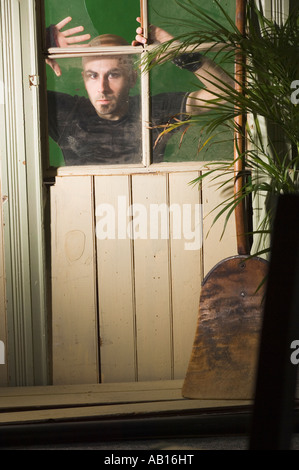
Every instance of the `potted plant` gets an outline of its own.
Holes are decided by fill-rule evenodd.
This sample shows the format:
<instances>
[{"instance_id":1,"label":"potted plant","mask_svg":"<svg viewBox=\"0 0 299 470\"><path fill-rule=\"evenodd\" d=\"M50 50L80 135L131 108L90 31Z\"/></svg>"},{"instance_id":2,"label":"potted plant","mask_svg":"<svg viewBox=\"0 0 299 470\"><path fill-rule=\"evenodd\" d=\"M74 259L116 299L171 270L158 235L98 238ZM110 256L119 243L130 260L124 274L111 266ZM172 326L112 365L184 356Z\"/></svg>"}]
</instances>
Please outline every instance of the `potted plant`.
<instances>
[{"instance_id":1,"label":"potted plant","mask_svg":"<svg viewBox=\"0 0 299 470\"><path fill-rule=\"evenodd\" d=\"M269 252L269 245L264 243L269 237L275 206L275 200L279 194L298 193L299 189L299 105L299 40L298 5L279 25L275 20L267 18L260 4L253 0L248 0L245 7L246 25L245 30L240 30L221 5L219 1L215 0L224 20L220 22L214 18L194 0L182 0L175 2L191 14L194 20L185 23L185 33L157 46L147 55L147 67L157 66L187 51L193 51L202 43L214 43L204 54L213 54L218 57L218 65L222 64L235 85L210 77L211 83L218 88L219 92L214 92L215 98L206 103L207 109L213 101L217 106L217 113L213 113L205 129L208 134L208 139L201 148L211 141L221 127L225 126L233 131L235 135L245 140L246 144L244 148L239 147L238 158L244 162L242 179L243 183L237 195L227 198L216 209L215 222L220 216L225 216L224 229L229 218L240 202L254 199L257 195L264 198L264 214L253 231L259 242L255 247L255 255ZM207 164L207 170L196 180L191 183L198 184L209 175L214 174L215 178L224 173L228 175L226 183L231 184L235 177L233 161L219 162ZM160 132L170 132L174 127L199 125L200 119L195 115L183 121L171 124ZM240 126L236 118L241 115L247 117L245 127ZM242 66L243 73L241 78L235 74L236 63ZM206 105L200 105L199 114L203 109ZM227 97L224 103L223 94Z\"/></svg>"}]
</instances>

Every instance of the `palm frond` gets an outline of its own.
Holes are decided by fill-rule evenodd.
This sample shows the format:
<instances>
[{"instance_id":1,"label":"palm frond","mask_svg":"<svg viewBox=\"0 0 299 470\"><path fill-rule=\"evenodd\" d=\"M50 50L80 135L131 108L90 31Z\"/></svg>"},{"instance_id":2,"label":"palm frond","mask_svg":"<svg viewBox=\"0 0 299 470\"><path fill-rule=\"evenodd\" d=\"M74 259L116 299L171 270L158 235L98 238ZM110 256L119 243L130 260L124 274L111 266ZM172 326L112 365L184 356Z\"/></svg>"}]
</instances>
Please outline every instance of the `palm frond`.
<instances>
[{"instance_id":1,"label":"palm frond","mask_svg":"<svg viewBox=\"0 0 299 470\"><path fill-rule=\"evenodd\" d=\"M213 43L217 48L211 47L203 53L215 57L229 80L215 78L212 74L207 81L213 86L213 99L200 100L197 113L183 121L170 124L162 133L170 132L180 126L188 125L182 136L182 140L191 126L199 126L206 134L203 144L199 146L199 152L212 143L214 135L224 127L235 135L239 133L248 142L245 151L238 154L246 163L246 170L250 177L245 176L241 194L229 196L213 209L216 213L212 225L224 216L224 231L237 204L249 197L265 197L265 215L254 235L258 235L261 239L270 233L275 209L268 201L282 193L299 192L299 106L291 103L291 83L299 78L299 42L298 9L294 10L282 24L278 24L273 20L266 17L260 4L253 0L248 0L246 9L247 25L245 33L240 32L219 1L214 0L220 14L215 18L193 0L176 0L177 4L189 13L189 19L180 23L185 26L185 32L167 42L156 47L147 54L144 65L148 70L174 58L188 49L194 49L204 43ZM234 178L233 163L229 162L209 162L207 170L189 184L203 184L204 179L208 177L215 182L220 175L227 174L227 180L219 182L219 189L233 184ZM239 115L251 116L250 124L246 123L245 134L236 124L235 118ZM234 75L235 65L239 60L244 68L244 81L239 81ZM210 118L205 124L201 121L204 114Z\"/></svg>"}]
</instances>

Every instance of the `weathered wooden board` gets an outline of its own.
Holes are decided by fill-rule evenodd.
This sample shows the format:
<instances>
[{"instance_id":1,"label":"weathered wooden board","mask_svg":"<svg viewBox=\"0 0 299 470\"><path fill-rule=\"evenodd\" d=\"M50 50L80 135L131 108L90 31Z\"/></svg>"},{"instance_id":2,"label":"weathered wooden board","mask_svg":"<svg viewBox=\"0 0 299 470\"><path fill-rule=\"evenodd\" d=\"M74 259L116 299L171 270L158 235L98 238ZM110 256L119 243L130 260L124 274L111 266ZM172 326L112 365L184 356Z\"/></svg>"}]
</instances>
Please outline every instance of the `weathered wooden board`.
<instances>
[{"instance_id":1,"label":"weathered wooden board","mask_svg":"<svg viewBox=\"0 0 299 470\"><path fill-rule=\"evenodd\" d=\"M130 177L126 175L120 176L95 176L96 237L97 255L97 272L100 344L101 382L120 382L136 380L137 371L136 356L135 311L134 286L134 273L132 239L126 235L129 222L128 212L131 201Z\"/></svg>"},{"instance_id":2,"label":"weathered wooden board","mask_svg":"<svg viewBox=\"0 0 299 470\"><path fill-rule=\"evenodd\" d=\"M169 219L162 216L160 225L158 221L158 213L153 214L152 210L163 204L165 209L168 202L167 187L167 175L133 175L132 180L132 199L134 206L134 214L132 226L134 233L135 296L136 302L136 328L137 340L138 380L149 380L170 379L172 375L172 327L170 290L170 282L171 276L169 258ZM162 230L166 234L161 237Z\"/></svg>"},{"instance_id":3,"label":"weathered wooden board","mask_svg":"<svg viewBox=\"0 0 299 470\"><path fill-rule=\"evenodd\" d=\"M53 384L93 383L98 381L98 353L95 254L94 217L93 184L92 177L84 177L56 178L56 184L51 189L51 209L52 289L52 334Z\"/></svg>"},{"instance_id":4,"label":"weathered wooden board","mask_svg":"<svg viewBox=\"0 0 299 470\"><path fill-rule=\"evenodd\" d=\"M169 204L171 209L170 218L170 244L171 283L173 330L173 356L174 378L181 378L185 376L192 349L196 325L201 284L203 275L202 260L202 215L201 194L200 187L188 184L199 176L199 172L169 173Z\"/></svg>"},{"instance_id":5,"label":"weathered wooden board","mask_svg":"<svg viewBox=\"0 0 299 470\"><path fill-rule=\"evenodd\" d=\"M169 381L158 381L127 383L57 386L0 388L0 425L18 423L43 422L95 418L99 419L114 418L123 418L141 415L155 416L167 413L175 413L181 415L185 412L204 413L208 410L221 411L227 408L231 410L251 406L251 401L217 400L186 400L181 396L182 380L171 380Z\"/></svg>"},{"instance_id":6,"label":"weathered wooden board","mask_svg":"<svg viewBox=\"0 0 299 470\"><path fill-rule=\"evenodd\" d=\"M201 291L198 322L190 361L183 387L183 396L188 398L227 399L253 399L263 310L264 287L259 288L267 273L268 263L260 258L253 258L249 259L245 256L236 256L224 260L217 264L205 278Z\"/></svg>"},{"instance_id":7,"label":"weathered wooden board","mask_svg":"<svg viewBox=\"0 0 299 470\"><path fill-rule=\"evenodd\" d=\"M235 219L234 214L230 217L224 232L225 218L227 214L223 214L214 224L214 219L222 207L218 207L224 200L233 195L233 182L231 174L222 174L217 171L203 179L202 186L203 220L203 254L204 276L220 261L237 253Z\"/></svg>"}]
</instances>

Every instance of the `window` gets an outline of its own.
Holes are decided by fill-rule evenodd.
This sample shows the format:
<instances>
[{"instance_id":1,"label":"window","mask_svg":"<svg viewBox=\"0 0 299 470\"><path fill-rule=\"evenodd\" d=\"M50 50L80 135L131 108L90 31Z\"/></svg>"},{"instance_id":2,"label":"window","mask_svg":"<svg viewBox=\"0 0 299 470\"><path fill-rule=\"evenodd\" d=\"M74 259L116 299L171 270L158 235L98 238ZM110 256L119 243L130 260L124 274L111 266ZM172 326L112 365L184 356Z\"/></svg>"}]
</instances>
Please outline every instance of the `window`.
<instances>
[{"instance_id":1,"label":"window","mask_svg":"<svg viewBox=\"0 0 299 470\"><path fill-rule=\"evenodd\" d=\"M140 2L136 0L126 3L121 0L114 0L108 3L91 0L68 2L64 0L45 0L46 25L56 24L69 15L73 21L62 29L62 31L82 24L93 39L102 34L121 35L129 45L111 45L111 41L105 47L94 44L91 49L85 47L49 48L49 57L58 63L63 73L58 78L48 66L47 82L49 109L50 155L49 165L53 167L85 165L129 165L147 167L153 164L171 162L183 162L232 158L232 136L229 131L219 132L206 147L202 144L208 139L203 129L209 118L208 114L203 115L198 126L182 126L176 131L162 135L163 126L171 121L182 120L186 117L186 102L188 94L199 89L199 79L188 71L179 69L172 62L167 62L148 73L140 73L142 57L154 46L131 46L137 24L135 18L140 15ZM98 88L101 66L96 74L86 74L82 78L82 63L93 62L93 68L102 63L109 69L108 57L115 70L116 63L122 57L130 62L136 77L128 76L124 78L131 84L121 90L128 93L129 104L123 113L108 115L111 102L120 91L117 84L123 81L121 77L107 78L105 91L101 93L103 106L98 99ZM146 24L154 24L174 35L184 31L185 25L179 26L178 19L183 14L183 20L190 20L190 14L177 6L175 1L171 0L171 8L177 19L173 21L169 20L170 2L162 3L155 0L143 1L143 16ZM229 5L228 11L234 16L233 2L223 1ZM102 111L91 105L94 98ZM127 104L125 95L123 104ZM103 117L104 107L107 111Z\"/></svg>"}]
</instances>

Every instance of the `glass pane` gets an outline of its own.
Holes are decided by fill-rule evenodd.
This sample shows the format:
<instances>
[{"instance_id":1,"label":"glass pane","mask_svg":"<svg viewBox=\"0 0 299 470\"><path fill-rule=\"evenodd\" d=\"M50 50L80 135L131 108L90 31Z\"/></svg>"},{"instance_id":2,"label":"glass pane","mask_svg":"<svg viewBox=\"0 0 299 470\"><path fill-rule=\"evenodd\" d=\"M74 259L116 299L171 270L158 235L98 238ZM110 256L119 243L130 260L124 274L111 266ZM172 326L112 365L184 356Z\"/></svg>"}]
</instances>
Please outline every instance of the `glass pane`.
<instances>
[{"instance_id":1,"label":"glass pane","mask_svg":"<svg viewBox=\"0 0 299 470\"><path fill-rule=\"evenodd\" d=\"M49 115L49 126L50 166L56 167L66 165L110 164L141 163L142 158L141 141L140 79L137 72L136 57L132 55L118 56L93 56L88 59L74 58L65 58L56 61L61 70L61 76L57 77L48 65L47 70L47 80ZM112 0L108 2L100 0L75 0L71 2L64 0L45 0L45 8L47 31L52 31L48 26L57 24L69 16L73 19L60 30L64 31L82 25L85 32L75 33L79 35L88 33L93 41L100 35L103 43L103 35L114 35L121 36L126 44L130 44L134 38L137 25L136 18L139 14L140 2L136 0L125 2L121 0ZM100 77L105 78L104 89L100 83ZM82 74L83 67L88 73ZM100 44L91 42L95 47ZM52 33L52 47L54 46ZM106 45L119 45L110 43Z\"/></svg>"},{"instance_id":2,"label":"glass pane","mask_svg":"<svg viewBox=\"0 0 299 470\"><path fill-rule=\"evenodd\" d=\"M196 125L191 126L187 124L167 133L160 134L165 129L164 125L170 122L175 123L179 120L187 119L186 110L186 100L189 94L197 91L204 86L193 73L178 67L169 61L152 69L150 80L152 104L153 162L167 161L176 162L180 161L225 160L233 158L233 132L222 126L211 134L206 132L206 128L211 119L215 117L216 110L205 112L196 118ZM159 0L149 0L149 23L160 27L174 37L178 37L190 30L186 22L193 22L191 30L198 28L197 19L191 12L185 10L174 0L163 2ZM224 55L210 53L206 56L228 70L233 71L232 66L224 63ZM235 0L221 0L221 4L229 15L234 19L235 13ZM205 8L217 18L224 20L214 2L205 2ZM198 6L202 7L201 1Z\"/></svg>"},{"instance_id":3,"label":"glass pane","mask_svg":"<svg viewBox=\"0 0 299 470\"><path fill-rule=\"evenodd\" d=\"M69 16L73 19L69 27L73 27L81 25L84 26L86 32L90 34L92 38L101 34L111 33L121 36L131 43L135 36L136 24L136 17L140 15L140 0L107 0L44 0L46 22L46 26L57 23Z\"/></svg>"},{"instance_id":4,"label":"glass pane","mask_svg":"<svg viewBox=\"0 0 299 470\"><path fill-rule=\"evenodd\" d=\"M210 111L196 116L196 121L175 127L170 132L165 132L165 124L173 123L175 125L180 121L188 118L186 111L186 101L189 93L196 90L195 79L190 72L179 70L180 77L176 76L175 64L164 64L151 71L151 125L153 152L153 163L169 162L225 160L233 159L233 131L222 125L212 132L208 132L207 127L212 119L219 117L216 110Z\"/></svg>"},{"instance_id":5,"label":"glass pane","mask_svg":"<svg viewBox=\"0 0 299 470\"><path fill-rule=\"evenodd\" d=\"M62 71L61 77L52 78L48 86L49 134L56 147L52 141L50 151L50 166L76 165L115 164L142 163L141 118L140 93L139 78L134 65L134 59L132 55L120 55L106 56L102 55L82 58L65 58L57 61ZM62 155L57 152L57 145L61 151Z\"/></svg>"}]
</instances>

